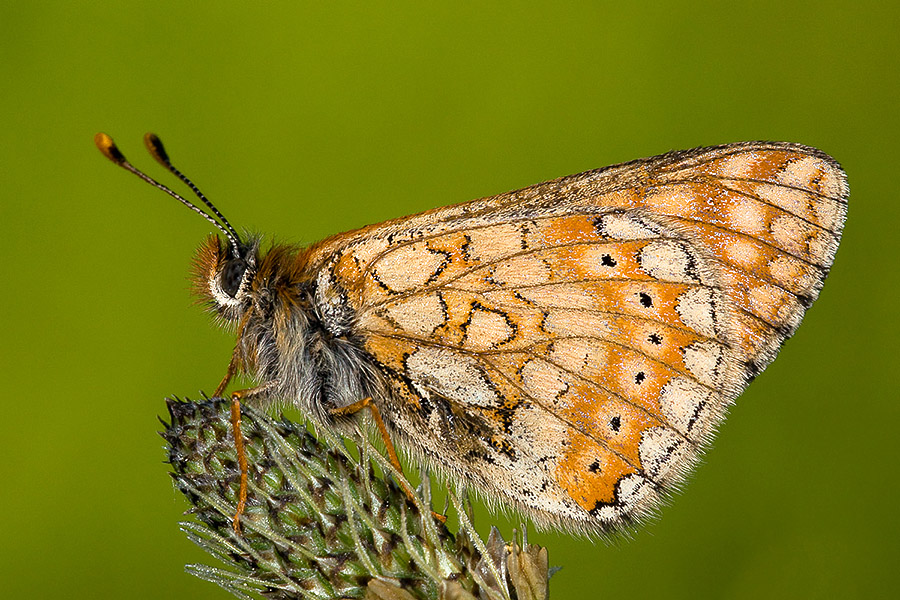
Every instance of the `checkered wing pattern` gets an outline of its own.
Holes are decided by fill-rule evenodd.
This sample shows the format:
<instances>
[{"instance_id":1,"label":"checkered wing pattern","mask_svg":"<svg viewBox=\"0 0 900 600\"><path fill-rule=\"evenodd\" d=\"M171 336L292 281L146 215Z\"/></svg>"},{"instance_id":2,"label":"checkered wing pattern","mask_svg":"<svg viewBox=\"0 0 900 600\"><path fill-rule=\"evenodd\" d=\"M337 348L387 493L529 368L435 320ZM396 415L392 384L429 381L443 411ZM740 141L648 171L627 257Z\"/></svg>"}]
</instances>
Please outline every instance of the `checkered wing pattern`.
<instances>
[{"instance_id":1,"label":"checkered wing pattern","mask_svg":"<svg viewBox=\"0 0 900 600\"><path fill-rule=\"evenodd\" d=\"M357 313L356 332L390 384L390 396L400 401L381 409L405 447L458 481L523 510L538 523L597 533L609 532L647 515L686 476L731 402L772 359L817 295L834 257L846 213L848 189L842 170L831 158L814 149L793 144L756 142L677 152L559 179L518 191L389 222L326 240L311 250L323 276L346 292Z\"/></svg>"}]
</instances>

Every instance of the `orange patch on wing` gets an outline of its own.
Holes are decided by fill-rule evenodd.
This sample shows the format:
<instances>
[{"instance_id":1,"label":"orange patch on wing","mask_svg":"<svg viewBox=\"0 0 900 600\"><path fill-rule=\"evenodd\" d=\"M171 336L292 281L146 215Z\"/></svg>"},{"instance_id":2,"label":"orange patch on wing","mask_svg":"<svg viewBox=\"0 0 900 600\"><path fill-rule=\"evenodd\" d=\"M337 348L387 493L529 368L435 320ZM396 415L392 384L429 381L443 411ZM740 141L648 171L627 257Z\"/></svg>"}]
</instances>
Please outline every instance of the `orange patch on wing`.
<instances>
[{"instance_id":1,"label":"orange patch on wing","mask_svg":"<svg viewBox=\"0 0 900 600\"><path fill-rule=\"evenodd\" d=\"M579 506L588 511L594 510L598 504L611 504L615 502L616 486L623 477L636 472L636 469L620 458L599 447L593 440L580 433L573 433L567 441L562 457L557 465L556 476L559 485Z\"/></svg>"}]
</instances>

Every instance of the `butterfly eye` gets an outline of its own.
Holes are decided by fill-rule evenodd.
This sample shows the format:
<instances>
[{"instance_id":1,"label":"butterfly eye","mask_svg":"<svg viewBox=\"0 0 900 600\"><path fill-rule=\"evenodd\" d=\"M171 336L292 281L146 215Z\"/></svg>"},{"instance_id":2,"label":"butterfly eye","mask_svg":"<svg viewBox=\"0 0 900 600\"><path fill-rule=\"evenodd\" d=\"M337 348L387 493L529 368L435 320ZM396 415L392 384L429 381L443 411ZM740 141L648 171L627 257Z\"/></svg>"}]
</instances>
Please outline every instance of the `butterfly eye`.
<instances>
[{"instance_id":1,"label":"butterfly eye","mask_svg":"<svg viewBox=\"0 0 900 600\"><path fill-rule=\"evenodd\" d=\"M220 286L223 292L235 299L244 277L246 271L249 266L247 262L241 258L233 258L228 260L220 276Z\"/></svg>"}]
</instances>

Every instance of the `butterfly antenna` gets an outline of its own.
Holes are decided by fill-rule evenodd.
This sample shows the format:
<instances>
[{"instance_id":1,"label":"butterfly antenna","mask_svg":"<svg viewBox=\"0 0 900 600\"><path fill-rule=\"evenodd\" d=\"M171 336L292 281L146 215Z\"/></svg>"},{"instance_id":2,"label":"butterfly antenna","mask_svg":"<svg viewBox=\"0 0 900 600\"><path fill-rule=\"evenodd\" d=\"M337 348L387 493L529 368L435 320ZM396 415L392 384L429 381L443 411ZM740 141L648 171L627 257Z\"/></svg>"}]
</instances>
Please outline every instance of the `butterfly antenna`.
<instances>
[{"instance_id":1,"label":"butterfly antenna","mask_svg":"<svg viewBox=\"0 0 900 600\"><path fill-rule=\"evenodd\" d=\"M143 139L148 150L155 160L171 172L190 188L195 195L204 203L235 237L239 239L239 235L229 222L204 194L200 191L198 187L172 164L164 147L158 136L152 133L146 133Z\"/></svg>"},{"instance_id":2,"label":"butterfly antenna","mask_svg":"<svg viewBox=\"0 0 900 600\"><path fill-rule=\"evenodd\" d=\"M147 134L144 139L150 152L153 157L181 180L186 183L204 204L220 219L221 223L199 207L164 185L158 182L135 167L128 161L109 135L101 132L97 134L94 139L96 145L103 155L117 165L132 173L144 181L170 195L195 212L202 216L224 234L231 244L236 256L240 256L240 237L231 225L193 183L172 166L161 142L158 137L153 134Z\"/></svg>"}]
</instances>

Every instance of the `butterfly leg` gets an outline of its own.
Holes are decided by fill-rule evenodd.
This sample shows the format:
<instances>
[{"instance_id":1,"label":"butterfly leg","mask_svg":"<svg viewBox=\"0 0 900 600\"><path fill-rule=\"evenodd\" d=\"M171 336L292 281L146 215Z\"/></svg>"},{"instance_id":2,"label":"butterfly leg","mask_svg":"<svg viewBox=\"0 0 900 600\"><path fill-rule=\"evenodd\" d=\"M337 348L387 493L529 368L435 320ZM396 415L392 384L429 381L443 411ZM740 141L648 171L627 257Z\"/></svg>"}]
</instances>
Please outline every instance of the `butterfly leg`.
<instances>
[{"instance_id":1,"label":"butterfly leg","mask_svg":"<svg viewBox=\"0 0 900 600\"><path fill-rule=\"evenodd\" d=\"M235 355L229 363L225 375L215 390L213 397L221 397L221 395L237 371L237 360Z\"/></svg>"},{"instance_id":2,"label":"butterfly leg","mask_svg":"<svg viewBox=\"0 0 900 600\"><path fill-rule=\"evenodd\" d=\"M387 450L389 460L396 470L402 475L403 471L388 431L378 408L370 396L352 404L332 410L331 414L335 416L345 416L354 414L366 408L370 410ZM401 480L401 484L408 498L415 504L415 496L413 492L409 487L405 480ZM442 523L446 522L446 516L440 514L432 511L432 516Z\"/></svg>"},{"instance_id":3,"label":"butterfly leg","mask_svg":"<svg viewBox=\"0 0 900 600\"><path fill-rule=\"evenodd\" d=\"M260 386L241 390L237 390L231 393L231 420L236 453L240 472L240 478L238 502L233 519L233 526L235 533L241 535L240 518L245 510L248 492L248 464L241 427L241 401L268 392L278 381L271 381Z\"/></svg>"},{"instance_id":4,"label":"butterfly leg","mask_svg":"<svg viewBox=\"0 0 900 600\"><path fill-rule=\"evenodd\" d=\"M240 518L246 508L247 490L248 466L241 427L240 392L233 392L231 399L231 420L236 453L240 472L239 491L238 501L233 518L233 528L236 534L241 535Z\"/></svg>"},{"instance_id":5,"label":"butterfly leg","mask_svg":"<svg viewBox=\"0 0 900 600\"><path fill-rule=\"evenodd\" d=\"M241 414L240 403L242 399L246 399L267 391L278 382L272 381L257 387L234 391L231 395L231 421L236 452L240 473L238 502L233 519L233 528L237 535L241 535L240 518L245 509L248 492L248 465L241 427ZM220 397L237 371L239 362L239 355L236 347L228 366L224 377L214 392L214 397Z\"/></svg>"}]
</instances>

